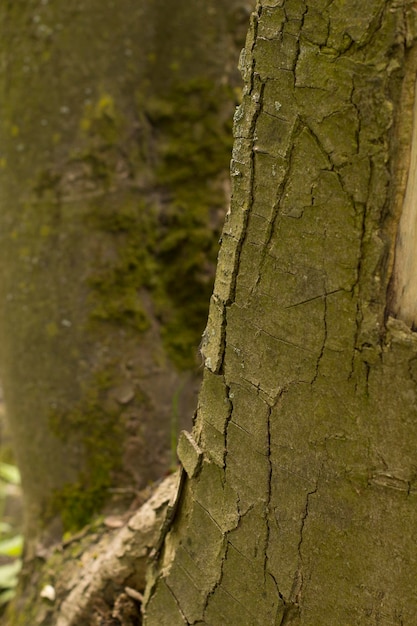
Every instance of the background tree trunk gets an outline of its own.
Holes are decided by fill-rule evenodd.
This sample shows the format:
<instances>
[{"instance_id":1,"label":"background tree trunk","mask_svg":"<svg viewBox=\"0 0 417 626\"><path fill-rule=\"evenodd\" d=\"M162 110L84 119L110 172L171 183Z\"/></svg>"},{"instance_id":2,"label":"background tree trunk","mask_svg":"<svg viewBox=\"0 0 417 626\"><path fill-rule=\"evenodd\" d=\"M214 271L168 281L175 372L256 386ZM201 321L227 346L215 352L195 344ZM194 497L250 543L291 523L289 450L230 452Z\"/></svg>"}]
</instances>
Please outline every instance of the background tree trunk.
<instances>
[{"instance_id":1,"label":"background tree trunk","mask_svg":"<svg viewBox=\"0 0 417 626\"><path fill-rule=\"evenodd\" d=\"M417 524L416 448L417 444L417 336L410 328L415 317L389 317L398 311L399 250L408 245L400 233L395 254L396 234L404 200L411 150L414 91L417 67L415 10L408 1L259 0L241 63L246 85L243 103L235 115L232 208L225 225L203 351L206 365L193 434L180 439L179 452L187 477L174 521L147 589L146 625L298 624L316 626L415 623L417 562L415 531ZM416 280L411 268L404 284Z\"/></svg>"},{"instance_id":2,"label":"background tree trunk","mask_svg":"<svg viewBox=\"0 0 417 626\"><path fill-rule=\"evenodd\" d=\"M22 476L26 504L28 555L32 554L37 540L46 544L59 538L63 530L76 530L112 498L113 505L123 507L134 499L136 491L162 474L170 464L170 432L177 429L176 419L188 419L195 396L196 347L204 325L216 250L216 232L225 206L230 142L229 125L239 80L235 69L246 9L242 1L92 0L76 3L31 0L25 3L3 2L0 11L1 53L0 130L0 368L7 410Z\"/></svg>"}]
</instances>

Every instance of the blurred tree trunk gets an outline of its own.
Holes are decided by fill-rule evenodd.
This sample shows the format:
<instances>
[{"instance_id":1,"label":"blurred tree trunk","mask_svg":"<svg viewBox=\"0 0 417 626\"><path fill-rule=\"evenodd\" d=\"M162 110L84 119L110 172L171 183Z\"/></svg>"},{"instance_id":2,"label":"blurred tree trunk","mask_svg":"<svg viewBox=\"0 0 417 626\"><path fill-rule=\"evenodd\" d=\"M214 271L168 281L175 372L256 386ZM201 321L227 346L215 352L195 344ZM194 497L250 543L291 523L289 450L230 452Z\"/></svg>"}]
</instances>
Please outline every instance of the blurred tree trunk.
<instances>
[{"instance_id":1,"label":"blurred tree trunk","mask_svg":"<svg viewBox=\"0 0 417 626\"><path fill-rule=\"evenodd\" d=\"M179 451L187 476L176 514L148 588L145 624L149 626L298 624L308 626L416 623L417 528L417 371L416 298L410 300L417 281L416 213L417 113L415 94L417 63L417 26L414 2L398 1L259 0L242 61L246 87L243 103L235 117L232 208L225 225L204 348L206 366L193 435L180 438Z\"/></svg>"},{"instance_id":2,"label":"blurred tree trunk","mask_svg":"<svg viewBox=\"0 0 417 626\"><path fill-rule=\"evenodd\" d=\"M62 531L78 529L105 506L126 507L136 498L136 492L167 469L178 420L190 419L198 383L196 349L206 320L206 303L211 292L218 230L227 201L230 125L239 78L235 68L246 25L246 5L240 0L136 0L85 0L78 2L31 0L23 3L6 0L0 10L0 374L25 495L28 555L61 537Z\"/></svg>"}]
</instances>

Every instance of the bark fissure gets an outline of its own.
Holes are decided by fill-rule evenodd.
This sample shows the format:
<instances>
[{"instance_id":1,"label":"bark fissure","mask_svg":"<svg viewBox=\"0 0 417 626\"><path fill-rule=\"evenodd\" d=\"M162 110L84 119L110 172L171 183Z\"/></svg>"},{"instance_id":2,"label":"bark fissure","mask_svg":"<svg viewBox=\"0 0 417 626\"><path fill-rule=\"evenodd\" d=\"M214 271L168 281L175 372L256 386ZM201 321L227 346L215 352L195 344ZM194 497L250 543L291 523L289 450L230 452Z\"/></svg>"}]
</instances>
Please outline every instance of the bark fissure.
<instances>
[{"instance_id":1,"label":"bark fissure","mask_svg":"<svg viewBox=\"0 0 417 626\"><path fill-rule=\"evenodd\" d=\"M249 139L251 143L250 154L250 172L249 189L247 201L249 206L253 205L254 193L255 161L255 157L257 153L256 146L256 124L262 110L263 95L265 85L254 72L254 78L259 81L258 90L254 93L254 87L249 91L249 95L255 103L255 110L253 114L249 131ZM229 305L235 301L236 286L237 276L239 265L241 251L245 241L249 216L249 212L247 209L242 232L237 245L236 260L236 270L231 283L230 300L227 304Z\"/></svg>"},{"instance_id":2,"label":"bark fissure","mask_svg":"<svg viewBox=\"0 0 417 626\"><path fill-rule=\"evenodd\" d=\"M242 603L236 595L232 593L223 585L221 590L226 594L235 602L242 608L245 618L250 617L253 623L256 623L256 617L248 611L248 607ZM205 613L208 608L209 603L211 595L207 599L207 603L205 609ZM215 591L221 584L221 578L218 584L213 591L213 595ZM227 553L226 554L222 563L225 561ZM202 618L205 619L205 614Z\"/></svg>"},{"instance_id":3,"label":"bark fissure","mask_svg":"<svg viewBox=\"0 0 417 626\"><path fill-rule=\"evenodd\" d=\"M328 308L327 299L327 295L323 297L323 306L324 304L323 313L323 337L320 352L317 357L315 374L311 382L312 386L316 382L319 376L320 364L323 358L325 351L328 334L327 313Z\"/></svg>"},{"instance_id":4,"label":"bark fissure","mask_svg":"<svg viewBox=\"0 0 417 626\"><path fill-rule=\"evenodd\" d=\"M306 497L305 506L301 520L299 534L299 539L297 547L298 557L299 561L297 570L294 577L293 588L291 594L291 604L299 606L300 613L302 610L302 596L304 581L304 564L302 552L302 547L304 539L305 528L309 514L310 500L318 491L318 484L320 473L319 472L314 489L306 493Z\"/></svg>"},{"instance_id":5,"label":"bark fissure","mask_svg":"<svg viewBox=\"0 0 417 626\"><path fill-rule=\"evenodd\" d=\"M233 394L230 387L225 381L225 385L226 389L227 397L229 401L229 408L224 425L223 438L224 436L224 444L223 467L223 480L226 481L227 457L229 449L228 448L228 434L229 426L232 420L233 414Z\"/></svg>"},{"instance_id":6,"label":"bark fissure","mask_svg":"<svg viewBox=\"0 0 417 626\"><path fill-rule=\"evenodd\" d=\"M368 206L370 201L372 172L372 161L370 158L370 172L367 190L367 197L364 203L357 204L358 225L359 245L356 274L356 279L352 287L352 296L356 298L356 309L355 332L353 348L350 367L349 380L353 377L355 369L355 363L356 357L360 355L361 349L361 343L362 324L364 316L360 295L361 295L361 286L366 258L366 247L368 236L367 232ZM357 387L356 381L354 386Z\"/></svg>"},{"instance_id":7,"label":"bark fissure","mask_svg":"<svg viewBox=\"0 0 417 626\"><path fill-rule=\"evenodd\" d=\"M398 17L390 11L393 4L375 0L360 6L359 0L345 2L273 1L258 2L242 64L247 86L244 104L235 117L235 175L233 205L223 241L224 255L230 251L227 232L237 252L231 275L223 272L224 313L227 323L222 369L233 406L223 421L224 471L222 484L225 501L228 487L238 516L235 529L222 535L229 544L216 559L216 578L203 616L208 624L224 623L339 624L349 615L356 624L375 615L374 589L384 590L384 607L391 620L394 614L396 580L381 581L399 547L406 561L408 544L395 528L399 518L412 529L413 474L400 468L414 464L407 433L415 430L413 363L407 364L407 377L396 371L396 358L404 359L406 336L401 329L382 346L386 247L389 192L387 138L392 121L391 80L399 80L402 50L394 43ZM370 553L369 566L360 555ZM220 257L220 273L226 267ZM381 465L379 453L387 460Z\"/></svg>"},{"instance_id":8,"label":"bark fissure","mask_svg":"<svg viewBox=\"0 0 417 626\"><path fill-rule=\"evenodd\" d=\"M298 32L295 36L297 44L296 45L296 51L294 57L293 66L292 71L293 69L294 76L296 76L296 70L298 61L300 54L301 49L300 42L300 35L302 34L304 25L305 17L308 11L307 3L305 3L303 12L300 19L294 20L289 20L288 15L285 8L285 3L284 6L284 11L286 14L287 21L293 21L297 22L298 26Z\"/></svg>"},{"instance_id":9,"label":"bark fissure","mask_svg":"<svg viewBox=\"0 0 417 626\"><path fill-rule=\"evenodd\" d=\"M205 618L205 614L208 608L209 603L211 599L214 595L217 589L220 587L223 576L223 573L229 547L229 543L227 539L227 532L223 538L223 548L222 553L220 559L220 563L218 576L212 587L206 596L203 608L203 619Z\"/></svg>"},{"instance_id":10,"label":"bark fissure","mask_svg":"<svg viewBox=\"0 0 417 626\"><path fill-rule=\"evenodd\" d=\"M265 240L262 245L258 268L258 275L254 282L254 286L250 298L255 297L256 292L267 256L270 252L270 247L274 232L276 221L279 215L280 205L291 170L291 155L296 138L303 131L303 125L297 117L293 126L291 136L287 143L286 155L284 159L285 165L285 171L282 176L282 180L278 186L276 193L276 198L270 219L268 220ZM307 10L305 9L301 20L299 20L300 25L298 35L293 35L297 43L295 57L293 63L293 69L288 68L286 70L295 72L296 65L300 49L299 40L299 36L301 31L303 20ZM262 103L265 83L263 81L262 93L262 97L260 101L260 106L259 115L263 110ZM254 68L253 70L254 76L258 76L261 81L260 75L256 73L256 63L254 60ZM255 146L252 150L252 159L258 150ZM254 136L256 139L256 127L254 130ZM255 49L255 43L252 47L252 51ZM261 8L259 15L260 18L262 10ZM287 14L286 21L289 21ZM272 117L271 113L266 113ZM265 150L264 154L269 154ZM253 192L252 194L252 204L253 202Z\"/></svg>"},{"instance_id":11,"label":"bark fissure","mask_svg":"<svg viewBox=\"0 0 417 626\"><path fill-rule=\"evenodd\" d=\"M234 121L236 130L241 119L246 122L243 135L239 138L239 132L234 133L235 141L230 168L232 183L232 201L235 192L234 188L242 178L248 177L248 190L246 200L246 206L235 206L229 209L220 241L219 266L223 260L222 256L224 244L233 242L227 252L227 269L222 273L217 273L213 296L212 295L207 326L203 334L200 350L205 362L205 366L215 373L221 373L224 368L225 349L227 333L227 311L235 299L237 277L240 261L241 250L245 240L247 223L249 218L249 207L253 200L254 158L255 153L254 141L256 122L260 112L263 90L264 86L253 71L253 58L247 67L248 50L243 49L239 63L242 74L251 79L242 103L235 112ZM259 6L257 14L252 14L251 25L253 32L253 40L249 51L252 53L256 40L258 19L263 10ZM247 165L246 157L240 154L244 150L239 144L239 139L250 142L251 147ZM247 110L248 120L245 116Z\"/></svg>"},{"instance_id":12,"label":"bark fissure","mask_svg":"<svg viewBox=\"0 0 417 626\"><path fill-rule=\"evenodd\" d=\"M268 553L271 531L270 520L272 501L272 491L273 471L273 467L271 455L271 419L272 407L268 407L267 418L267 433L266 452L268 460L268 474L267 497L265 509L265 515L266 531L264 551L264 562L263 566L264 570L264 581L266 580L266 576L270 573L268 566ZM275 578L274 580L276 585Z\"/></svg>"},{"instance_id":13,"label":"bark fissure","mask_svg":"<svg viewBox=\"0 0 417 626\"><path fill-rule=\"evenodd\" d=\"M318 300L325 300L327 296L332 295L338 293L344 292L348 293L347 289L339 288L334 290L333 290L298 302L287 306L286 305L285 309L291 309L299 306L305 304Z\"/></svg>"},{"instance_id":14,"label":"bark fissure","mask_svg":"<svg viewBox=\"0 0 417 626\"><path fill-rule=\"evenodd\" d=\"M300 119L298 117L294 124L284 160L285 164L285 170L282 176L282 179L276 191L276 198L272 210L271 218L268 222L265 238L261 252L259 263L259 267L256 279L254 282L254 288L251 296L256 295L256 289L259 283L267 257L271 252L271 247L277 220L280 214L281 202L285 192L286 186L290 176L291 166L291 157L296 139L301 133L304 127Z\"/></svg>"},{"instance_id":15,"label":"bark fissure","mask_svg":"<svg viewBox=\"0 0 417 626\"><path fill-rule=\"evenodd\" d=\"M255 106L251 116L251 120L248 129L248 137L252 147L250 151L248 207L252 204L254 192L254 174L255 166L254 161L255 151L254 147L255 143L255 135L256 123L262 108L264 85L258 78L254 70L250 73L253 77L248 94ZM226 307L232 303L235 299L236 283L241 251L244 244L246 233L246 228L249 216L249 211L245 210L245 215L240 232L236 248L235 265L230 282L230 295L229 299L225 304ZM258 22L262 14L262 7L257 7L257 14L253 14L252 24L253 26L253 42L250 51L252 53L256 44L257 38L257 34Z\"/></svg>"},{"instance_id":16,"label":"bark fissure","mask_svg":"<svg viewBox=\"0 0 417 626\"><path fill-rule=\"evenodd\" d=\"M273 239L276 222L279 216L280 208L280 202L285 190L286 181L289 175L290 169L290 159L287 160L288 164L284 178L279 187L277 195L277 199L274 205L271 219L268 224L265 243L260 251L259 267L252 292L249 296L251 298L255 298L257 293L262 293L257 289L260 282L264 266L267 259L270 254L271 243Z\"/></svg>"}]
</instances>

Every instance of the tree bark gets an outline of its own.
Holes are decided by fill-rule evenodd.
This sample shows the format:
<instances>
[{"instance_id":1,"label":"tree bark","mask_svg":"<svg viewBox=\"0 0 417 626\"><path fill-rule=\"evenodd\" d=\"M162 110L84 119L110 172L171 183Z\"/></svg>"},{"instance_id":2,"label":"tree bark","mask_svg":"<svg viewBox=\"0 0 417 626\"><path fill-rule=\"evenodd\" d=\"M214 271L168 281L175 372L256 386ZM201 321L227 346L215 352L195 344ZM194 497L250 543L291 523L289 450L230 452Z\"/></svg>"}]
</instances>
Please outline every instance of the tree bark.
<instances>
[{"instance_id":1,"label":"tree bark","mask_svg":"<svg viewBox=\"0 0 417 626\"><path fill-rule=\"evenodd\" d=\"M177 1L87 0L78 4L32 0L24 3L4 1L0 9L1 55L0 186L0 373L25 494L27 525L27 555L34 555L38 541L45 546L61 537L63 530L75 531L106 505L124 507L134 500L136 491L162 474L170 464L170 438L175 436L177 414L187 421L196 399L196 348L204 326L216 251L216 230L225 206L230 143L229 127L238 81L235 68L242 26L236 22L246 9L241 0Z\"/></svg>"},{"instance_id":2,"label":"tree bark","mask_svg":"<svg viewBox=\"0 0 417 626\"><path fill-rule=\"evenodd\" d=\"M241 63L245 86L243 102L235 114L232 170L232 207L225 224L204 344L205 371L193 433L180 438L179 454L187 476L174 520L149 581L144 615L147 626L293 624L308 626L344 624L414 624L417 608L414 586L417 575L417 496L415 451L417 443L417 336L413 330L416 315L401 315L402 284L415 286L415 251L404 238L415 218L407 213L414 190L415 131L413 116L417 65L415 3L400 1L258 0ZM413 260L410 270L400 253Z\"/></svg>"}]
</instances>

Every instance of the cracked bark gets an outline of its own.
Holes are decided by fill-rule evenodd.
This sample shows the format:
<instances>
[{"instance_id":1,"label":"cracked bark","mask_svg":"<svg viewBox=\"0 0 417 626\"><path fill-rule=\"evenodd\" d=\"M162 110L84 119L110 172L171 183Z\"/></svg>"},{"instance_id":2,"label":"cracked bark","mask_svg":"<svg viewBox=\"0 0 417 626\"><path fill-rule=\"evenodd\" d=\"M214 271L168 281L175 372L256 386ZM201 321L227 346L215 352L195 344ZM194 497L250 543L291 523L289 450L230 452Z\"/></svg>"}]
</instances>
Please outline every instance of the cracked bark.
<instances>
[{"instance_id":1,"label":"cracked bark","mask_svg":"<svg viewBox=\"0 0 417 626\"><path fill-rule=\"evenodd\" d=\"M359 1L260 0L240 63L246 86L242 104L235 116L235 147L232 164L233 197L220 251L214 299L222 305L210 314L204 351L206 366L194 432L204 456L199 475L187 481L176 520L154 572L154 593L145 606L145 624L153 626L169 619L162 592L164 583L176 584L176 596L188 624L302 625L367 624L414 624L417 607L413 586L417 571L417 552L413 538L417 520L415 447L417 443L417 335L403 321L391 318L395 241L404 200L411 147L412 104L416 71L414 4L409 2ZM184 568L194 581L194 594L180 583ZM203 501L207 515L197 519L196 512ZM215 540L208 552L209 533ZM185 547L191 560L182 558Z\"/></svg>"}]
</instances>

